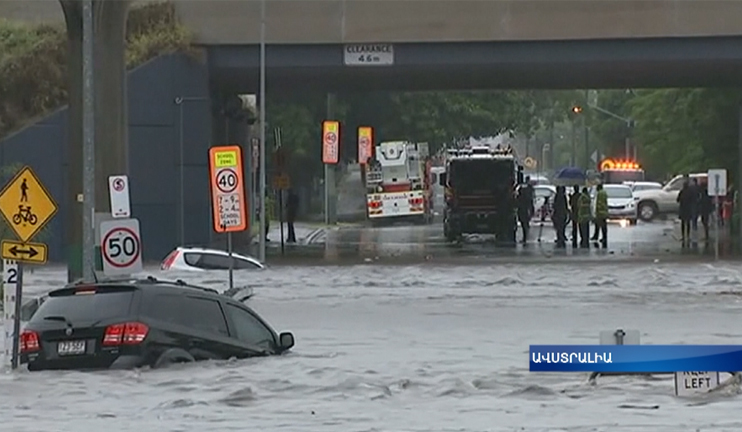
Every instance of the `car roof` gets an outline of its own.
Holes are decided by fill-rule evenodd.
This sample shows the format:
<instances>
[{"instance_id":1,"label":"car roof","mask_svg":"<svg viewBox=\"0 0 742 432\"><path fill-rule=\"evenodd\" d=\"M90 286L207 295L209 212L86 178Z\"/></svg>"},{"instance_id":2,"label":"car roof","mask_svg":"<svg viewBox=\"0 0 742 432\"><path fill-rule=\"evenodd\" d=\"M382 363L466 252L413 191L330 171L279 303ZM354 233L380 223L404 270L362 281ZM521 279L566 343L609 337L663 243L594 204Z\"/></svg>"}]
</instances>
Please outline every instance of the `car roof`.
<instances>
[{"instance_id":1,"label":"car roof","mask_svg":"<svg viewBox=\"0 0 742 432\"><path fill-rule=\"evenodd\" d=\"M649 181L636 181L634 182L624 182L624 184L631 185L660 185L661 187L661 183L657 182Z\"/></svg>"},{"instance_id":2,"label":"car roof","mask_svg":"<svg viewBox=\"0 0 742 432\"><path fill-rule=\"evenodd\" d=\"M200 247L195 247L179 246L176 250L186 253L198 253L218 255L221 256L226 257L230 256L228 252L217 249L213 249ZM263 264L255 258L233 252L232 255L234 257L257 264L262 266Z\"/></svg>"},{"instance_id":3,"label":"car roof","mask_svg":"<svg viewBox=\"0 0 742 432\"><path fill-rule=\"evenodd\" d=\"M119 279L113 278L93 281L93 282L80 280L69 284L62 288L50 291L49 296L54 294L75 289L81 289L89 287L125 287L127 286L138 289L143 289L156 288L159 290L166 290L170 289L179 291L186 290L215 295L221 294L215 289L192 284L186 282L181 279L173 280L166 280L158 279L152 276L148 276L144 278L123 278Z\"/></svg>"}]
</instances>

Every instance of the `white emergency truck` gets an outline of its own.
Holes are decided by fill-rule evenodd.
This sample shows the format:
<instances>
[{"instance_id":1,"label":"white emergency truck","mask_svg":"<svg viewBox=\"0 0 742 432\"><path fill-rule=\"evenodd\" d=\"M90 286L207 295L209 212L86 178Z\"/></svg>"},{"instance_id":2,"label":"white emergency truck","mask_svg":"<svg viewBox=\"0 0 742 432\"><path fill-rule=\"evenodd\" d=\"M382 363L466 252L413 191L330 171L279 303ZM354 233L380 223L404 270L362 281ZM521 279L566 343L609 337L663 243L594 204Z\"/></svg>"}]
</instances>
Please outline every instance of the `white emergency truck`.
<instances>
[{"instance_id":1,"label":"white emergency truck","mask_svg":"<svg viewBox=\"0 0 742 432\"><path fill-rule=\"evenodd\" d=\"M368 218L373 222L393 219L412 219L420 222L429 223L432 219L430 172L431 164L427 143L414 143L405 141L380 142L375 149L375 153L368 166L365 179Z\"/></svg>"}]
</instances>

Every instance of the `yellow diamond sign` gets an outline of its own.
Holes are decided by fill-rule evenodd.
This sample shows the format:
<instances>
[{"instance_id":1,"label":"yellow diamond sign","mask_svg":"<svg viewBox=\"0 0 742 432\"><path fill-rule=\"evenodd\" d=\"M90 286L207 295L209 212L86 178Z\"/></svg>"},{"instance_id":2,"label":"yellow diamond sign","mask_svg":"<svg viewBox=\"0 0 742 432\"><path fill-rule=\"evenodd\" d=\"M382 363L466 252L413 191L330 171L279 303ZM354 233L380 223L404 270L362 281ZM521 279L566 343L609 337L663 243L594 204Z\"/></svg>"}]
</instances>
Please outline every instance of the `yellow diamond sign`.
<instances>
[{"instance_id":1,"label":"yellow diamond sign","mask_svg":"<svg viewBox=\"0 0 742 432\"><path fill-rule=\"evenodd\" d=\"M51 195L46 189L31 168L26 166L7 184L0 194L0 210L8 225L16 234L22 242L26 242L35 236L51 219L56 213L58 208Z\"/></svg>"}]
</instances>

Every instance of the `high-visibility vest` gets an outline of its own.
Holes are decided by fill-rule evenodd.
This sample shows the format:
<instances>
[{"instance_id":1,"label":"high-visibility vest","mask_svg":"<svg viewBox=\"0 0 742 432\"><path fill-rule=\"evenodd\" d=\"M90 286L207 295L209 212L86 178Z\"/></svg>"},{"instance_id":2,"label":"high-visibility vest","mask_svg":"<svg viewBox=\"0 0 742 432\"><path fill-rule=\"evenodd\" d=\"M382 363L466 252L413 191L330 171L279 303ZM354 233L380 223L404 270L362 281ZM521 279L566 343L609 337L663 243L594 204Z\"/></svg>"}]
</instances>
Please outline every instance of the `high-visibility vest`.
<instances>
[{"instance_id":1,"label":"high-visibility vest","mask_svg":"<svg viewBox=\"0 0 742 432\"><path fill-rule=\"evenodd\" d=\"M608 199L607 194L604 189L597 192L596 201L596 207L595 214L596 218L604 219L608 217Z\"/></svg>"},{"instance_id":2,"label":"high-visibility vest","mask_svg":"<svg viewBox=\"0 0 742 432\"><path fill-rule=\"evenodd\" d=\"M592 219L591 210L591 200L588 194L581 193L579 199L579 205L578 222L582 223L583 222L587 222Z\"/></svg>"}]
</instances>

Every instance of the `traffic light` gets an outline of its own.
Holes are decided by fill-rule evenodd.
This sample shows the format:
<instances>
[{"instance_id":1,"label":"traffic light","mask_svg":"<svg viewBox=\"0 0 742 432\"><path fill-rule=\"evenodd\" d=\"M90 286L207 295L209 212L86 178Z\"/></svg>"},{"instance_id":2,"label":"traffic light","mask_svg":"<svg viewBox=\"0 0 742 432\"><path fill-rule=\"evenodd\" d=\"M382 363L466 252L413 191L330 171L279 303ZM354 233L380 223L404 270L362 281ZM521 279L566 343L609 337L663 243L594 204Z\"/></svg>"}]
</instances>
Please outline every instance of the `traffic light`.
<instances>
[{"instance_id":1,"label":"traffic light","mask_svg":"<svg viewBox=\"0 0 742 432\"><path fill-rule=\"evenodd\" d=\"M572 112L576 114L578 114L582 112L582 107L580 106L573 106L572 108Z\"/></svg>"}]
</instances>

